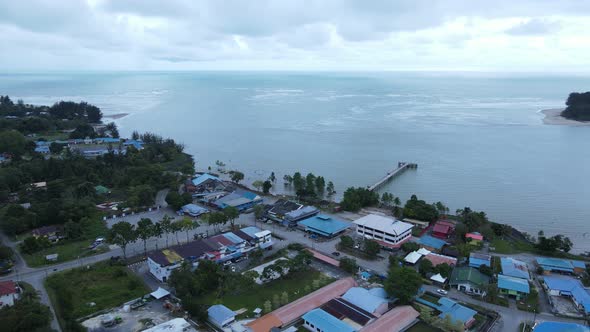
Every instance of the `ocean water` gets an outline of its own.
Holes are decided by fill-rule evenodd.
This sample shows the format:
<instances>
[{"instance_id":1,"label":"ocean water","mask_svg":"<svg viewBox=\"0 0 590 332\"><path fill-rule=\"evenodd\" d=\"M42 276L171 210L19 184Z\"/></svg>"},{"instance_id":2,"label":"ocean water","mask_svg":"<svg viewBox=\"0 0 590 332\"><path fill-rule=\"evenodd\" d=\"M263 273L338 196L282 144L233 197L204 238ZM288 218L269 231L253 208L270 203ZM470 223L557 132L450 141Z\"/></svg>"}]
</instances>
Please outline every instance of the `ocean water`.
<instances>
[{"instance_id":1,"label":"ocean water","mask_svg":"<svg viewBox=\"0 0 590 332\"><path fill-rule=\"evenodd\" d=\"M453 210L467 206L486 212L492 220L512 225L533 235L542 229L547 234L564 233L574 241L576 252L590 250L590 127L544 126L539 110L562 107L570 91L590 91L590 77L460 73L312 73L200 72L196 73L82 73L8 74L0 75L0 93L29 103L46 104L61 100L87 101L99 106L105 114L130 113L117 121L123 135L129 135L133 130L152 131L184 143L188 152L194 155L198 168L205 169L221 159L229 168L246 172L246 182L267 178L273 170L279 179L286 173L312 172L334 182L340 195L347 186L366 186L375 182L400 161L418 162L418 170L408 170L382 188L406 200L412 193L428 201L442 201ZM280 179L273 190L280 193L284 188Z\"/></svg>"}]
</instances>

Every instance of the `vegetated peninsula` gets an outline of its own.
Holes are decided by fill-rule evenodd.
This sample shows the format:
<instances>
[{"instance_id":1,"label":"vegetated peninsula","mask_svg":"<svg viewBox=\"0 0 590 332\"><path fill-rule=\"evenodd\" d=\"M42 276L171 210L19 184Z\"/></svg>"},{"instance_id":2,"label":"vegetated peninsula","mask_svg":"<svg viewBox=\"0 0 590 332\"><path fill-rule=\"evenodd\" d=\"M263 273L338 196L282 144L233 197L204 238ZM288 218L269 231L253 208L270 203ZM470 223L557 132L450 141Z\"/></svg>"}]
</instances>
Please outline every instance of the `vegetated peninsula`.
<instances>
[{"instance_id":1,"label":"vegetated peninsula","mask_svg":"<svg viewBox=\"0 0 590 332\"><path fill-rule=\"evenodd\" d=\"M577 92L572 92L569 96L566 102L567 107L564 109L549 109L540 111L546 116L543 120L544 124L557 125L582 126L590 126L590 92L579 93Z\"/></svg>"},{"instance_id":2,"label":"vegetated peninsula","mask_svg":"<svg viewBox=\"0 0 590 332\"><path fill-rule=\"evenodd\" d=\"M561 116L568 119L579 121L590 121L590 92L586 92L582 93L572 92L569 96L566 103L567 107L564 111L561 112Z\"/></svg>"}]
</instances>

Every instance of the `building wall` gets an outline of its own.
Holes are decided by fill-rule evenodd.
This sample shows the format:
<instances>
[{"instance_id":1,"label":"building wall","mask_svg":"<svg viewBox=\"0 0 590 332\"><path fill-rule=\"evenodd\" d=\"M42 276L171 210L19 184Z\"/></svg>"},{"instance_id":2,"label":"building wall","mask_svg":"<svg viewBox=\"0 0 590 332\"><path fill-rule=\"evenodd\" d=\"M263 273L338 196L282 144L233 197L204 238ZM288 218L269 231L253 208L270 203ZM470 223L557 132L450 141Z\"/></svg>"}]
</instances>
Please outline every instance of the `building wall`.
<instances>
[{"instance_id":1,"label":"building wall","mask_svg":"<svg viewBox=\"0 0 590 332\"><path fill-rule=\"evenodd\" d=\"M466 292L471 292L477 294L481 294L484 292L478 288L474 286L469 283L460 283L456 285L457 289Z\"/></svg>"},{"instance_id":2,"label":"building wall","mask_svg":"<svg viewBox=\"0 0 590 332\"><path fill-rule=\"evenodd\" d=\"M405 240L411 236L411 228L398 236L394 234L377 230L361 225L356 225L356 231L358 235L363 236L368 236L381 241L394 245L396 245Z\"/></svg>"},{"instance_id":3,"label":"building wall","mask_svg":"<svg viewBox=\"0 0 590 332\"><path fill-rule=\"evenodd\" d=\"M150 273L157 279L162 282L166 282L169 278L173 270L181 266L178 264L163 267L148 257L147 261Z\"/></svg>"},{"instance_id":4,"label":"building wall","mask_svg":"<svg viewBox=\"0 0 590 332\"><path fill-rule=\"evenodd\" d=\"M18 298L18 294L9 294L0 297L0 303L1 303L0 307L3 306L10 306L14 305L15 300L19 299Z\"/></svg>"}]
</instances>

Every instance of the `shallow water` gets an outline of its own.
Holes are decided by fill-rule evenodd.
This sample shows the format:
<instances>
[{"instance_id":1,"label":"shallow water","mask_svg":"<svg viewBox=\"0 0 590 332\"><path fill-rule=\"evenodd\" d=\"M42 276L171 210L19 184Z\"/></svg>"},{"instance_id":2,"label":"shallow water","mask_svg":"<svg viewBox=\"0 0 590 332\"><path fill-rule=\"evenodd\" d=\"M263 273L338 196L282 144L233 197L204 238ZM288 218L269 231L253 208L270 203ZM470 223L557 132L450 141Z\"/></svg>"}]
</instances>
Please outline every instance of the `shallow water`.
<instances>
[{"instance_id":1,"label":"shallow water","mask_svg":"<svg viewBox=\"0 0 590 332\"><path fill-rule=\"evenodd\" d=\"M127 113L132 115L118 120L122 134L129 135L133 129L154 131L183 142L202 170L214 165L215 160L222 160L232 169L244 171L249 182L265 178L274 170L278 178L298 170L321 175L334 182L339 192L349 186L367 186L376 181L401 160L419 163L418 169L405 172L382 188L406 199L413 193L428 201L442 201L453 210L466 206L484 211L495 221L511 224L534 235L542 228L547 234L562 233L574 240L576 251L590 250L590 188L587 178L590 174L590 128L542 125L540 109L561 107L570 91L590 91L590 77L424 73L283 73L208 72L202 73L133 73L0 75L0 93L32 103L45 104L64 99L85 100L101 107L106 114ZM277 181L276 191L282 191L282 181Z\"/></svg>"}]
</instances>

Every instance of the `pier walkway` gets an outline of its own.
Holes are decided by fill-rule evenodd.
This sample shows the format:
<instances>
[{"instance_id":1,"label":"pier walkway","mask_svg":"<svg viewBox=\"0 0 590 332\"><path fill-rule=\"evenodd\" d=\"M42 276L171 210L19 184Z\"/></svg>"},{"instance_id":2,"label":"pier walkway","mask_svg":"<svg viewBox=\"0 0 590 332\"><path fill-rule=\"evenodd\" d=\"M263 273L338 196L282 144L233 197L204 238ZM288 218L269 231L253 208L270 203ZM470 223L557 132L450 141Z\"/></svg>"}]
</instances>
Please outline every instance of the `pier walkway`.
<instances>
[{"instance_id":1,"label":"pier walkway","mask_svg":"<svg viewBox=\"0 0 590 332\"><path fill-rule=\"evenodd\" d=\"M398 167L395 169L389 172L382 178L379 181L372 185L367 188L371 191L372 191L376 190L387 182L392 178L397 175L410 168L415 169L419 166L415 163L402 162L398 162Z\"/></svg>"}]
</instances>

